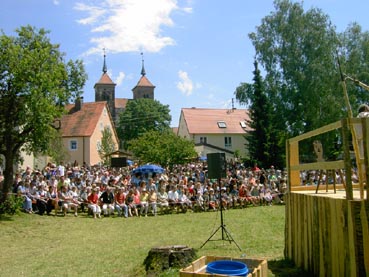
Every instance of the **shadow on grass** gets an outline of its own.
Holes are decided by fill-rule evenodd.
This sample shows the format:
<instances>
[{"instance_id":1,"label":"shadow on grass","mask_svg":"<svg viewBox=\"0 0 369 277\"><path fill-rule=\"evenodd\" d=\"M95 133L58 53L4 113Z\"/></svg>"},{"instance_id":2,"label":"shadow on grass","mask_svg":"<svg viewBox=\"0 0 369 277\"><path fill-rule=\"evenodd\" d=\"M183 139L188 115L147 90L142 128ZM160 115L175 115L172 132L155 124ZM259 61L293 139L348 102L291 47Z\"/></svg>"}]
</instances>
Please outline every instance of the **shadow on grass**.
<instances>
[{"instance_id":1,"label":"shadow on grass","mask_svg":"<svg viewBox=\"0 0 369 277\"><path fill-rule=\"evenodd\" d=\"M313 274L304 270L300 268L296 267L295 263L291 260L285 259L281 260L274 260L268 261L268 269L272 272L274 276L283 277L291 276L292 277L308 277L313 276Z\"/></svg>"}]
</instances>

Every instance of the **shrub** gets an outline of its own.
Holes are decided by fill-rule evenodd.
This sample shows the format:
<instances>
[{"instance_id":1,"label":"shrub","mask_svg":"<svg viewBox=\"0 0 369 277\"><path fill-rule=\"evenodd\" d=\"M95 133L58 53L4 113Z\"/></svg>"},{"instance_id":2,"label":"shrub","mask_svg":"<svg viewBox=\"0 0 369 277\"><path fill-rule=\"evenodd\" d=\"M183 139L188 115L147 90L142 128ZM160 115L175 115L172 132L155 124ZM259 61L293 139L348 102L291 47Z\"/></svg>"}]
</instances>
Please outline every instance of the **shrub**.
<instances>
[{"instance_id":1,"label":"shrub","mask_svg":"<svg viewBox=\"0 0 369 277\"><path fill-rule=\"evenodd\" d=\"M6 198L6 200L5 201L0 203L0 214L7 214L12 215L21 210L23 202L23 201L22 197L19 197L12 194L9 194Z\"/></svg>"}]
</instances>

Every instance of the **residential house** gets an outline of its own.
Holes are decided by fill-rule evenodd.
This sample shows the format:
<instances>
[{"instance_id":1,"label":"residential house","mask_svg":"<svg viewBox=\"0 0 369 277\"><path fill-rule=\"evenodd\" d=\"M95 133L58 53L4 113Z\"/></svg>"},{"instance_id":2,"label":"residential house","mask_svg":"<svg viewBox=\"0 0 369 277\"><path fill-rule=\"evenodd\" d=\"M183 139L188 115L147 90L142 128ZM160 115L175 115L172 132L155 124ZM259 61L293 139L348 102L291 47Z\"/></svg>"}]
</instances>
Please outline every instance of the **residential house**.
<instances>
[{"instance_id":1,"label":"residential house","mask_svg":"<svg viewBox=\"0 0 369 277\"><path fill-rule=\"evenodd\" d=\"M182 108L181 111L178 130L177 134L181 137L194 141L196 150L199 157L206 157L207 154L212 153L225 153L227 161L234 158L236 150L242 158L248 156L247 142L245 137L249 128L246 123L249 119L248 110L244 109L218 109L196 108Z\"/></svg>"},{"instance_id":2,"label":"residential house","mask_svg":"<svg viewBox=\"0 0 369 277\"><path fill-rule=\"evenodd\" d=\"M82 99L77 99L76 103L67 105L66 107L68 114L64 115L61 120L61 127L63 143L68 155L68 160L64 162L72 163L76 160L80 165L86 163L90 165L94 165L100 163L101 161L98 150L101 145L102 137L102 132L105 128L109 128L112 132L112 137L116 150L118 149L118 137L113 122L108 105L106 101L97 102L83 103Z\"/></svg>"},{"instance_id":3,"label":"residential house","mask_svg":"<svg viewBox=\"0 0 369 277\"><path fill-rule=\"evenodd\" d=\"M106 55L104 54L102 73L101 78L94 84L95 98L95 102L89 103L83 103L82 98L74 104L67 105L68 114L63 117L61 124L63 141L69 157L67 162L73 162L76 160L80 165L84 162L93 165L101 161L97 151L98 146L101 142L101 132L106 126L111 128L116 146L118 150L118 139L115 127L118 121L120 113L124 111L128 102L136 99L143 98L154 99L154 93L155 87L146 76L146 72L144 66L144 59L142 62L141 76L136 85L132 90L133 97L132 99L116 97L116 85L112 80L107 72ZM50 159L44 156L36 157L33 154L29 155L22 151L22 155L24 162L19 168L26 168L26 166L30 166L34 168L43 168Z\"/></svg>"}]
</instances>

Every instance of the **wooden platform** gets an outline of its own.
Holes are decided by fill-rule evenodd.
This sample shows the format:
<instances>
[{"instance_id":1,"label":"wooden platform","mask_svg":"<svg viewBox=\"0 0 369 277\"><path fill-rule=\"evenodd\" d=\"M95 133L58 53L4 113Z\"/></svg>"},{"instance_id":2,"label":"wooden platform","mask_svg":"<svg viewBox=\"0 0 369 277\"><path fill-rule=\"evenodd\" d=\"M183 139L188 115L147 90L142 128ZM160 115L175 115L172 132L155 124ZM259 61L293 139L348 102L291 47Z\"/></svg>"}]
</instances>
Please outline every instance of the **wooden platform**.
<instances>
[{"instance_id":1,"label":"wooden platform","mask_svg":"<svg viewBox=\"0 0 369 277\"><path fill-rule=\"evenodd\" d=\"M344 190L337 190L335 194L332 190L326 191L320 191L316 194L314 190L307 191L292 191L287 194L286 203L285 256L293 260L296 265L314 273L317 276L369 276L369 201L360 199L360 192L357 190L353 190L354 200L346 200L346 194Z\"/></svg>"},{"instance_id":2,"label":"wooden platform","mask_svg":"<svg viewBox=\"0 0 369 277\"><path fill-rule=\"evenodd\" d=\"M321 186L317 194L316 192L315 194L316 186L303 186L298 190L294 190L293 193L297 193L316 196L319 197L328 197L338 199L346 199L346 193L345 189L342 188L342 186L337 185L336 190L336 194L334 191L332 186L329 186L329 188L327 192L325 188L326 187L322 186ZM360 200L360 192L358 189L354 189L353 192L353 200ZM364 191L364 198L366 198L366 191Z\"/></svg>"}]
</instances>

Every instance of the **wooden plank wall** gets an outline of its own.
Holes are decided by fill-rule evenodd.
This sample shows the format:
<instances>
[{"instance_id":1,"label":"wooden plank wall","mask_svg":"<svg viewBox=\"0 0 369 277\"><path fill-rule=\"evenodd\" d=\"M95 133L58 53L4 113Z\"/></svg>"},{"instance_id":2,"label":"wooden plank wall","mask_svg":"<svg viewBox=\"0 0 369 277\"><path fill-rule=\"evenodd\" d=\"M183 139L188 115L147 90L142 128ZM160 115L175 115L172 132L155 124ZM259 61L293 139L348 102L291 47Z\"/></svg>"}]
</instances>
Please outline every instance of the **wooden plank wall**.
<instances>
[{"instance_id":1,"label":"wooden plank wall","mask_svg":"<svg viewBox=\"0 0 369 277\"><path fill-rule=\"evenodd\" d=\"M314 273L315 276L369 276L369 201L363 200L352 200L340 199L308 194L290 192L287 197L286 208L285 253L286 258L292 259L299 267Z\"/></svg>"}]
</instances>

